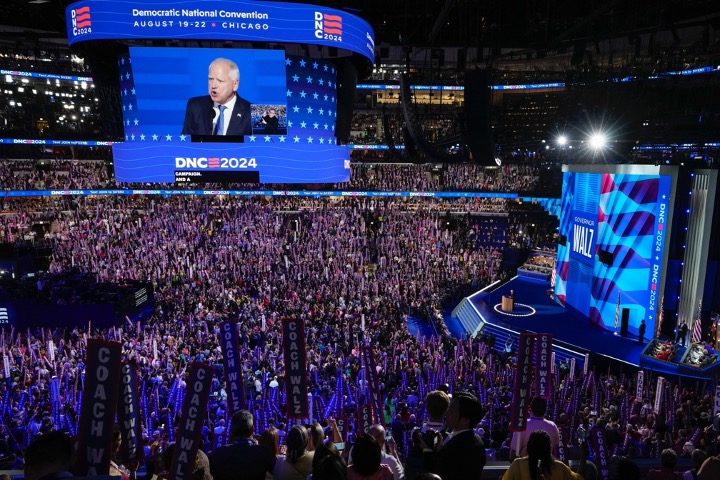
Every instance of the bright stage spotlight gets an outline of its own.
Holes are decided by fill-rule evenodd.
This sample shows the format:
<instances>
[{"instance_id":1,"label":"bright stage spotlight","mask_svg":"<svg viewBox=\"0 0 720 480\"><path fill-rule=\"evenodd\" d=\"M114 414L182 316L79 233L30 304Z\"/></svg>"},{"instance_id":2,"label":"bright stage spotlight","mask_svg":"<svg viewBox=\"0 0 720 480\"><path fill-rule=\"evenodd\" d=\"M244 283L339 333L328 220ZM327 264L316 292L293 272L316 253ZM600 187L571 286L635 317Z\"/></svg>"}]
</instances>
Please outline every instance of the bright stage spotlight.
<instances>
[{"instance_id":1,"label":"bright stage spotlight","mask_svg":"<svg viewBox=\"0 0 720 480\"><path fill-rule=\"evenodd\" d=\"M557 137L556 142L559 146L563 146L567 145L568 141L568 140L567 136L563 135L561 135Z\"/></svg>"},{"instance_id":2,"label":"bright stage spotlight","mask_svg":"<svg viewBox=\"0 0 720 480\"><path fill-rule=\"evenodd\" d=\"M598 132L591 134L588 140L590 147L594 150L599 150L605 147L607 143L607 139L605 134Z\"/></svg>"}]
</instances>

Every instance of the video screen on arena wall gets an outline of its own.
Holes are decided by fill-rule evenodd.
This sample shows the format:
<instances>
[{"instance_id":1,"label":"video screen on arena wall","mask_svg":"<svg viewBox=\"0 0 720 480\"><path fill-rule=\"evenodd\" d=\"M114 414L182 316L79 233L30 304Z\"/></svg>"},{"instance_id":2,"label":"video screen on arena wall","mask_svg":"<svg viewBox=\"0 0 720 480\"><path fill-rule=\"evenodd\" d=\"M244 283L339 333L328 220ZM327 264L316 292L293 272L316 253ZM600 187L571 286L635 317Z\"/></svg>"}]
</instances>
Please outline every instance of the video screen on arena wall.
<instances>
[{"instance_id":1,"label":"video screen on arena wall","mask_svg":"<svg viewBox=\"0 0 720 480\"><path fill-rule=\"evenodd\" d=\"M591 320L592 324L614 331L624 308L629 310L629 332L637 335L641 320L645 319L647 332L653 332L661 303L662 279L666 232L670 219L672 177L667 175L644 175L620 173L593 173L565 172L563 180L563 192L559 233L566 240L558 246L555 292L561 301Z\"/></svg>"},{"instance_id":2,"label":"video screen on arena wall","mask_svg":"<svg viewBox=\"0 0 720 480\"><path fill-rule=\"evenodd\" d=\"M336 100L335 69L330 62L298 57L286 57L283 50L252 50L242 49L130 47L129 55L119 58L120 83L125 141L112 146L116 179L122 182L202 183L207 182L317 183L346 181L349 177L349 149L337 145L335 137Z\"/></svg>"}]
</instances>

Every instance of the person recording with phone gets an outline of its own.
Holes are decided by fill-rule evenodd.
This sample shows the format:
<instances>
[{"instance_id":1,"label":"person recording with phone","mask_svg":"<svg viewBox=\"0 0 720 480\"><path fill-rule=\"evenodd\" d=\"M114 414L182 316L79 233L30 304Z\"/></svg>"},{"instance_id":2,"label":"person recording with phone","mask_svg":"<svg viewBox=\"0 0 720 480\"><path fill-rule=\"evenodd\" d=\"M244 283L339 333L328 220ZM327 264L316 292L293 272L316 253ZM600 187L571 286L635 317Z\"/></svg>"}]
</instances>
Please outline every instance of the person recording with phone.
<instances>
[{"instance_id":1,"label":"person recording with phone","mask_svg":"<svg viewBox=\"0 0 720 480\"><path fill-rule=\"evenodd\" d=\"M208 70L208 95L194 97L189 99L187 103L182 134L189 135L235 136L244 135L252 134L251 119L251 103L239 96L237 92L240 81L240 70L234 61L224 58L217 58L210 63Z\"/></svg>"},{"instance_id":2,"label":"person recording with phone","mask_svg":"<svg viewBox=\"0 0 720 480\"><path fill-rule=\"evenodd\" d=\"M385 429L381 424L376 424L371 426L368 432L377 442L379 444L381 451L381 463L388 465L392 471L394 480L404 480L404 470L402 464L399 459L395 446L395 442L391 434L387 434Z\"/></svg>"}]
</instances>

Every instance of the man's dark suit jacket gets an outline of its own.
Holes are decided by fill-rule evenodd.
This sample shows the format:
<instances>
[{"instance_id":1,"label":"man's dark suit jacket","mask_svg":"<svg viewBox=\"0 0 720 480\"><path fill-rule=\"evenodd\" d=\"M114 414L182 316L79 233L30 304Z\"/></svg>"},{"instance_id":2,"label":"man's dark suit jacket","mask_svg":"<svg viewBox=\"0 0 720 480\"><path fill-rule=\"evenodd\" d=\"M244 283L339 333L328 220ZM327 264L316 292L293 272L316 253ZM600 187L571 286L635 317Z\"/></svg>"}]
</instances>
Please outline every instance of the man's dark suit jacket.
<instances>
[{"instance_id":1,"label":"man's dark suit jacket","mask_svg":"<svg viewBox=\"0 0 720 480\"><path fill-rule=\"evenodd\" d=\"M189 135L212 135L213 129L213 120L215 114L213 110L214 103L209 95L194 97L189 99L187 104L182 134ZM236 94L236 100L234 108L231 114L231 119L225 135L252 135L251 118L251 103ZM224 115L228 114L227 110Z\"/></svg>"},{"instance_id":2,"label":"man's dark suit jacket","mask_svg":"<svg viewBox=\"0 0 720 480\"><path fill-rule=\"evenodd\" d=\"M209 456L211 473L214 480L265 480L267 471L272 473L276 460L275 456L271 450L265 446L259 445L252 445L244 441L218 448Z\"/></svg>"},{"instance_id":3,"label":"man's dark suit jacket","mask_svg":"<svg viewBox=\"0 0 720 480\"><path fill-rule=\"evenodd\" d=\"M457 435L445 442L437 452L429 453L426 459L428 470L440 475L443 480L469 480L480 479L486 462L485 448L481 438L475 434L472 429Z\"/></svg>"}]
</instances>

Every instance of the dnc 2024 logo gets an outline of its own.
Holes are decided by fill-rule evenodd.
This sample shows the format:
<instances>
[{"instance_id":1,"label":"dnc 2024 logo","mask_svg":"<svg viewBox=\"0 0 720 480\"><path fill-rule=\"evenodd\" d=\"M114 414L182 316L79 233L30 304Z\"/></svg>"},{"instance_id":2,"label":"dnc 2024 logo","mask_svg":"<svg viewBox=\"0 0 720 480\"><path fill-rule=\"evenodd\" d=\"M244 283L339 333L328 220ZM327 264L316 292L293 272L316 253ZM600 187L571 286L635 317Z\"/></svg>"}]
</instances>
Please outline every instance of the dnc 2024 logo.
<instances>
[{"instance_id":1,"label":"dnc 2024 logo","mask_svg":"<svg viewBox=\"0 0 720 480\"><path fill-rule=\"evenodd\" d=\"M343 27L342 17L339 15L329 14L321 12L315 11L314 15L315 37L322 40L328 40L340 42L342 41Z\"/></svg>"},{"instance_id":2,"label":"dnc 2024 logo","mask_svg":"<svg viewBox=\"0 0 720 480\"><path fill-rule=\"evenodd\" d=\"M90 9L89 5L71 10L72 31L74 36L84 35L92 32L92 26Z\"/></svg>"}]
</instances>

